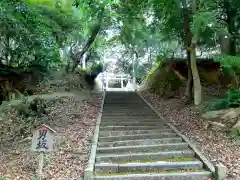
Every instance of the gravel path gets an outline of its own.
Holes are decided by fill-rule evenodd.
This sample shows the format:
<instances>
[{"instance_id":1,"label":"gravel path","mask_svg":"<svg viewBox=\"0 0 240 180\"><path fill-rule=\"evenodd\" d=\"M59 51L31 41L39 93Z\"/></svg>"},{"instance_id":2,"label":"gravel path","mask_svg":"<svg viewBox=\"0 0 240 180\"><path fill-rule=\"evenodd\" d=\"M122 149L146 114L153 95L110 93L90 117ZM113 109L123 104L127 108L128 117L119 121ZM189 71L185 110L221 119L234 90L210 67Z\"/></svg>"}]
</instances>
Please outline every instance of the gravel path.
<instances>
[{"instance_id":1,"label":"gravel path","mask_svg":"<svg viewBox=\"0 0 240 180\"><path fill-rule=\"evenodd\" d=\"M179 130L195 143L201 152L214 164L221 163L228 167L228 176L226 180L240 180L240 146L235 145L227 136L226 134L218 132L214 132L205 128L203 121L200 116L195 110L193 106L185 106L183 97L184 97L182 93L178 93L174 98L167 100L162 100L155 95L147 92L143 92L142 95L168 120Z\"/></svg>"},{"instance_id":2,"label":"gravel path","mask_svg":"<svg viewBox=\"0 0 240 180\"><path fill-rule=\"evenodd\" d=\"M89 101L82 101L82 98L72 97L63 97L56 100L49 100L48 113L46 118L48 118L50 126L57 131L55 138L54 148L55 152L49 153L45 155L45 158L43 171L44 175L42 180L72 180L79 179L83 174L84 169L87 164L90 151L90 140L92 136L100 109L101 99L101 95L96 95ZM0 152L0 180L2 175L7 180L34 180L36 176L38 154L30 152L31 138L29 138L22 142L16 141L9 143L8 146L1 147ZM7 135L1 136L1 138L7 139Z\"/></svg>"}]
</instances>

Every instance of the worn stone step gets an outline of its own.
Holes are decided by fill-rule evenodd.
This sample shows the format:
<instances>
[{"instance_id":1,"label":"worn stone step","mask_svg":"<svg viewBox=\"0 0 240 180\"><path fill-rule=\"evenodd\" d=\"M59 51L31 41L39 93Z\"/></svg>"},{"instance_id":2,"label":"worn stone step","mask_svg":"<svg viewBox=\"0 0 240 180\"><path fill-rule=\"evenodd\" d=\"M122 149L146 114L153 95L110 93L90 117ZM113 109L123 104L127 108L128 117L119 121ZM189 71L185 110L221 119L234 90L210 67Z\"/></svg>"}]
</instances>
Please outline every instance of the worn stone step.
<instances>
[{"instance_id":1,"label":"worn stone step","mask_svg":"<svg viewBox=\"0 0 240 180\"><path fill-rule=\"evenodd\" d=\"M96 153L92 159L95 163L93 168L95 172L95 176L92 180L175 180L201 180L212 175L213 174L203 169L203 164L197 157L194 151L189 149L189 145L170 128L135 92L106 92L105 100L100 125L98 140L96 148Z\"/></svg>"},{"instance_id":2,"label":"worn stone step","mask_svg":"<svg viewBox=\"0 0 240 180\"><path fill-rule=\"evenodd\" d=\"M148 172L159 171L178 170L199 170L203 168L203 164L202 162L198 160L194 160L194 161L172 162L161 161L157 162L153 162L139 163L140 162L134 163L115 164L109 163L105 163L95 164L95 172L98 173L109 173L107 172L118 173L137 172Z\"/></svg>"},{"instance_id":3,"label":"worn stone step","mask_svg":"<svg viewBox=\"0 0 240 180\"><path fill-rule=\"evenodd\" d=\"M164 152L146 153L135 153L128 154L130 153L122 154L97 154L96 161L98 163L114 163L133 162L139 162L158 161L162 160L175 161L180 161L184 159L189 159L193 158L195 154L193 151L189 150L185 150L181 151L172 151Z\"/></svg>"},{"instance_id":4,"label":"worn stone step","mask_svg":"<svg viewBox=\"0 0 240 180\"><path fill-rule=\"evenodd\" d=\"M102 122L101 121L100 126L115 126L113 125L118 126L161 126L165 123L161 122L152 122L154 123L148 122L133 122L129 121L131 122Z\"/></svg>"},{"instance_id":5,"label":"worn stone step","mask_svg":"<svg viewBox=\"0 0 240 180\"><path fill-rule=\"evenodd\" d=\"M107 107L103 108L103 111L106 112L136 112L140 110L148 112L153 112L152 110L146 107L134 107L136 108L130 107L132 108L128 107L115 107L109 108L111 107Z\"/></svg>"},{"instance_id":6,"label":"worn stone step","mask_svg":"<svg viewBox=\"0 0 240 180\"><path fill-rule=\"evenodd\" d=\"M139 126L137 125L142 126L157 126L155 125L161 126L165 125L165 122L154 120L132 120L132 121L128 119L124 119L120 120L116 119L112 120L108 119L103 119L100 123L101 126L109 126L113 125L120 126Z\"/></svg>"},{"instance_id":7,"label":"worn stone step","mask_svg":"<svg viewBox=\"0 0 240 180\"><path fill-rule=\"evenodd\" d=\"M127 152L132 153L149 152L154 152L167 151L180 150L184 150L188 149L188 144L186 143L170 143L168 144L163 144L153 145L149 145L141 146L143 145L135 146L128 146L110 147L106 147L102 148L102 147L97 149L97 153L123 153Z\"/></svg>"},{"instance_id":8,"label":"worn stone step","mask_svg":"<svg viewBox=\"0 0 240 180\"><path fill-rule=\"evenodd\" d=\"M131 122L138 123L147 123L145 122L154 123L159 123L164 124L164 122L160 120L150 119L133 119L129 118L123 119L125 118L118 118L110 119L106 118L108 119L103 118L101 121L102 124L106 123L115 122L120 122L124 123L122 122L127 123Z\"/></svg>"},{"instance_id":9,"label":"worn stone step","mask_svg":"<svg viewBox=\"0 0 240 180\"><path fill-rule=\"evenodd\" d=\"M109 103L105 102L104 105L104 107L130 107L128 108L134 107L132 108L141 107L149 107L145 104L140 102L141 103L137 102L133 102L127 101L125 102L119 102Z\"/></svg>"},{"instance_id":10,"label":"worn stone step","mask_svg":"<svg viewBox=\"0 0 240 180\"><path fill-rule=\"evenodd\" d=\"M126 107L122 108L124 107L116 108L118 107L111 107L113 108L107 107L109 108L104 107L103 110L109 110L104 112L132 112L132 111L134 112L138 110L143 110L147 112L151 112L154 113L154 112L151 108L147 107L134 107L130 108Z\"/></svg>"},{"instance_id":11,"label":"worn stone step","mask_svg":"<svg viewBox=\"0 0 240 180\"><path fill-rule=\"evenodd\" d=\"M134 114L130 115L132 114L121 114L123 115L119 114L121 115L117 114L113 115L106 114L102 114L103 119L116 119L114 118L121 119L128 118L128 119L130 118L134 120L135 119L143 119L141 120L146 119L151 119L158 120L162 118L157 117L159 116L149 115Z\"/></svg>"},{"instance_id":12,"label":"worn stone step","mask_svg":"<svg viewBox=\"0 0 240 180\"><path fill-rule=\"evenodd\" d=\"M134 121L151 121L149 120L158 122L162 121L163 122L160 118L152 116L110 116L102 115L102 121L109 120L128 120L129 122Z\"/></svg>"},{"instance_id":13,"label":"worn stone step","mask_svg":"<svg viewBox=\"0 0 240 180\"><path fill-rule=\"evenodd\" d=\"M164 138L165 136L165 138L170 137L177 137L177 134L172 132L166 132L160 133L161 132L154 134L145 134L129 135L113 136L103 137L99 137L99 141L100 143L103 142L109 142L118 141L131 140L148 139Z\"/></svg>"},{"instance_id":14,"label":"worn stone step","mask_svg":"<svg viewBox=\"0 0 240 180\"><path fill-rule=\"evenodd\" d=\"M117 106L111 107L113 106L109 107L105 106L104 105L103 110L107 111L111 111L109 112L114 111L136 111L140 109L141 110L149 111L150 112L154 112L152 109L147 106L136 106L132 107L124 106L126 107L122 106Z\"/></svg>"},{"instance_id":15,"label":"worn stone step","mask_svg":"<svg viewBox=\"0 0 240 180\"><path fill-rule=\"evenodd\" d=\"M171 172L170 171L166 172L147 172L131 173L133 174L128 173L122 174L124 173L117 173L113 174L109 173L96 174L96 175L94 178L94 180L206 180L207 178L212 176L212 173L208 171L192 171L194 172L188 171L183 171L181 172L175 171Z\"/></svg>"},{"instance_id":16,"label":"worn stone step","mask_svg":"<svg viewBox=\"0 0 240 180\"><path fill-rule=\"evenodd\" d=\"M153 114L155 113L149 112L143 112L139 111L141 112L133 111L119 112L111 111L113 112L103 112L104 115L139 115L152 116L156 116L157 118L157 115Z\"/></svg>"},{"instance_id":17,"label":"worn stone step","mask_svg":"<svg viewBox=\"0 0 240 180\"><path fill-rule=\"evenodd\" d=\"M162 131L156 130L140 130L124 131L102 131L99 133L100 137L113 136L121 136L130 135L145 134L150 134L165 133L172 133L174 132L170 129L165 129L167 130L160 130Z\"/></svg>"},{"instance_id":18,"label":"worn stone step","mask_svg":"<svg viewBox=\"0 0 240 180\"><path fill-rule=\"evenodd\" d=\"M143 145L149 145L160 144L175 143L179 142L179 143L183 141L182 138L178 137L170 137L172 138L168 138L152 139L153 138L149 139L132 140L119 141L109 142L103 142L99 143L99 147L109 147L126 146Z\"/></svg>"},{"instance_id":19,"label":"worn stone step","mask_svg":"<svg viewBox=\"0 0 240 180\"><path fill-rule=\"evenodd\" d=\"M160 118L156 116L146 115L141 115L135 114L137 115L132 114L134 115L127 114L121 115L122 114L118 115L120 114L111 115L107 114L103 114L102 117L102 119L143 119L141 120L146 119L152 119L156 120Z\"/></svg>"},{"instance_id":20,"label":"worn stone step","mask_svg":"<svg viewBox=\"0 0 240 180\"><path fill-rule=\"evenodd\" d=\"M139 112L140 111L141 112L142 111L146 111L144 110L138 109L134 110L131 109L127 110L117 110L119 111L115 110L111 110L113 111L107 110L110 112L106 112L106 111L102 113L105 114L111 114L115 113L124 114L128 113L131 114L131 113L135 114ZM154 113L149 111L148 113L148 111L144 113L140 113L142 114L155 115Z\"/></svg>"},{"instance_id":21,"label":"worn stone step","mask_svg":"<svg viewBox=\"0 0 240 180\"><path fill-rule=\"evenodd\" d=\"M141 110L151 111L152 110L148 108L150 107L136 106L131 106L133 107L125 106L126 107L122 106L115 106L107 107L107 106L102 109L106 112L109 111L109 112L116 111L131 111L129 110L134 111L136 111L140 109Z\"/></svg>"},{"instance_id":22,"label":"worn stone step","mask_svg":"<svg viewBox=\"0 0 240 180\"><path fill-rule=\"evenodd\" d=\"M104 106L103 104L104 110L108 108L111 109L117 109L115 110L120 109L135 109L139 108L143 109L141 108L149 109L149 106L141 104L136 103L134 104L130 104L126 102L127 103L119 104L120 103L112 104L104 104Z\"/></svg>"},{"instance_id":23,"label":"worn stone step","mask_svg":"<svg viewBox=\"0 0 240 180\"><path fill-rule=\"evenodd\" d=\"M140 125L138 126L118 126L116 125L112 126L114 125L104 126L100 127L100 131L109 130L109 131L126 130L152 130L156 129L160 130L165 129L170 127L164 124L163 125L149 126L144 126Z\"/></svg>"}]
</instances>

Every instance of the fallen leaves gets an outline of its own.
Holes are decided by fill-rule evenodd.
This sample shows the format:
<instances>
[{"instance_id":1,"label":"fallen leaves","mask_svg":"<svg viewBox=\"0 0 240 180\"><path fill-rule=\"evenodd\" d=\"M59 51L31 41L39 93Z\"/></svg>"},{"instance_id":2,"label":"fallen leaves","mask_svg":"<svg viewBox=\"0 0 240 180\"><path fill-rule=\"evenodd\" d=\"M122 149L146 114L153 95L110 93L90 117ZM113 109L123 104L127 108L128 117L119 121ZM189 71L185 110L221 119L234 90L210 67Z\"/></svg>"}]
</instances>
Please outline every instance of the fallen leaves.
<instances>
[{"instance_id":1,"label":"fallen leaves","mask_svg":"<svg viewBox=\"0 0 240 180\"><path fill-rule=\"evenodd\" d=\"M186 106L183 98L178 98L183 96L183 94L177 94L174 98L167 100L162 100L158 96L149 93L145 91L142 95L168 120L177 127L178 131L179 130L195 143L200 151L214 164L223 163L228 169L228 176L226 180L240 180L240 146L236 146L229 138L226 134L219 132L214 132L210 130L206 130L203 119L200 116L198 112L196 112L194 107L190 106Z\"/></svg>"},{"instance_id":2,"label":"fallen leaves","mask_svg":"<svg viewBox=\"0 0 240 180\"><path fill-rule=\"evenodd\" d=\"M85 101L81 101L76 97L63 97L56 100L47 100L48 110L48 114L42 117L46 119L50 127L57 131L54 140L54 152L45 154L45 156L42 180L64 180L62 179L72 180L79 179L83 174L84 169L88 161L88 157L90 152L91 139L95 127L96 121L100 111L101 95L93 95L92 99ZM38 154L30 151L31 142L31 138L17 137L17 139L13 139L12 142L8 142L4 141L4 148L1 143L0 172L0 176L4 176L8 180L33 180L36 176ZM9 139L9 134L4 134L0 137L4 139Z\"/></svg>"}]
</instances>

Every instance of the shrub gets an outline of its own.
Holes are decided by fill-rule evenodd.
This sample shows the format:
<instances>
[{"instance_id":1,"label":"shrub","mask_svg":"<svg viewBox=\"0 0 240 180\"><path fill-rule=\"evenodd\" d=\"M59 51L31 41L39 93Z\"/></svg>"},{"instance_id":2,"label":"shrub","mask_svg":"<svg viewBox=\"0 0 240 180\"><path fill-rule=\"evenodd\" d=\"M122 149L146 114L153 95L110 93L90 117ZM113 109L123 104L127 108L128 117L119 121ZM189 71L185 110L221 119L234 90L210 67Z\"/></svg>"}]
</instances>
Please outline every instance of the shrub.
<instances>
[{"instance_id":1,"label":"shrub","mask_svg":"<svg viewBox=\"0 0 240 180\"><path fill-rule=\"evenodd\" d=\"M227 93L227 97L224 98L213 102L208 105L207 105L210 110L217 110L231 108L235 108L240 107L240 90L232 89Z\"/></svg>"},{"instance_id":2,"label":"shrub","mask_svg":"<svg viewBox=\"0 0 240 180\"><path fill-rule=\"evenodd\" d=\"M45 118L47 113L46 109L47 107L47 101L41 98L29 99L25 97L22 97L24 98L18 101L4 102L3 103L0 107L0 118L3 118L1 126L3 129L3 133L7 133L11 134L9 136L27 137L30 135L32 128L34 128L43 123L47 123L48 120Z\"/></svg>"},{"instance_id":3,"label":"shrub","mask_svg":"<svg viewBox=\"0 0 240 180\"><path fill-rule=\"evenodd\" d=\"M231 82L232 87L236 88L236 89L240 88L240 57L238 56L220 55L219 56L215 56L214 59L215 61L220 63L221 69L224 74L230 75L232 79L232 84Z\"/></svg>"},{"instance_id":4,"label":"shrub","mask_svg":"<svg viewBox=\"0 0 240 180\"><path fill-rule=\"evenodd\" d=\"M180 87L183 83L176 74L172 71L167 69L167 68L160 66L159 67L155 69L156 70L152 72L148 75L147 82L147 86L150 92L156 93L157 94L161 97L165 98L169 98L174 95L174 92L180 88Z\"/></svg>"}]
</instances>

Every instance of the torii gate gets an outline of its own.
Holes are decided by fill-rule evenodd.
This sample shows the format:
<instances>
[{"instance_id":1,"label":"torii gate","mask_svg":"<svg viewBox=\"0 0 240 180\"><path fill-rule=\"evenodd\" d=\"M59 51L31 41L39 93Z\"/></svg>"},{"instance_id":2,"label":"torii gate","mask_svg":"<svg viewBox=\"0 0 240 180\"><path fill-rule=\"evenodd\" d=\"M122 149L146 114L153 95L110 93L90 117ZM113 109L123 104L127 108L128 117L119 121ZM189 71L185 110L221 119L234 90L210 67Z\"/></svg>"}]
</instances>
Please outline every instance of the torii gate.
<instances>
[{"instance_id":1,"label":"torii gate","mask_svg":"<svg viewBox=\"0 0 240 180\"><path fill-rule=\"evenodd\" d=\"M134 77L133 79L132 86L132 88L130 84L130 88L128 87L124 87L124 80L128 80L128 84L130 83L129 81L131 78L132 77L124 74L120 74L110 75L106 74L105 76L103 75L101 76L102 82L102 89L108 91L135 91L136 89L136 82ZM110 81L113 80L120 81L121 83L121 88L110 88L109 85L109 81Z\"/></svg>"}]
</instances>

